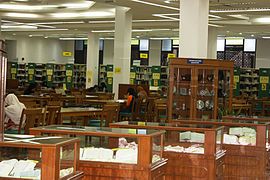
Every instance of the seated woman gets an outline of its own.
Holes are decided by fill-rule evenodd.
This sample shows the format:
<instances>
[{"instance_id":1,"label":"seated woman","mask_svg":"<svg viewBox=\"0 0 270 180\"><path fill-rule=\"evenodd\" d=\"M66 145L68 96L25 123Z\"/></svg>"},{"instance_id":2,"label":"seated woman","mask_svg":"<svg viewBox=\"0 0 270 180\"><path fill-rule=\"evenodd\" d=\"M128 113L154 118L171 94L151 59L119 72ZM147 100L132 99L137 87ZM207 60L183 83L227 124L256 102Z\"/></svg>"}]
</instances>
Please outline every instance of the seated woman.
<instances>
[{"instance_id":1,"label":"seated woman","mask_svg":"<svg viewBox=\"0 0 270 180\"><path fill-rule=\"evenodd\" d=\"M127 93L127 100L123 110L121 110L121 112L128 113L132 112L132 106L133 102L135 99L137 95L136 94L135 90L132 88L128 88Z\"/></svg>"},{"instance_id":2,"label":"seated woman","mask_svg":"<svg viewBox=\"0 0 270 180\"><path fill-rule=\"evenodd\" d=\"M12 94L8 94L5 99L5 106L4 110L5 116L4 125L5 123L5 130L14 130L14 129L18 130L19 125L22 111L24 110L22 109L26 109L25 105L19 101L16 95Z\"/></svg>"},{"instance_id":3,"label":"seated woman","mask_svg":"<svg viewBox=\"0 0 270 180\"><path fill-rule=\"evenodd\" d=\"M145 103L147 101L148 97L147 93L142 86L137 86L137 94L138 98L141 98L143 103Z\"/></svg>"}]
</instances>

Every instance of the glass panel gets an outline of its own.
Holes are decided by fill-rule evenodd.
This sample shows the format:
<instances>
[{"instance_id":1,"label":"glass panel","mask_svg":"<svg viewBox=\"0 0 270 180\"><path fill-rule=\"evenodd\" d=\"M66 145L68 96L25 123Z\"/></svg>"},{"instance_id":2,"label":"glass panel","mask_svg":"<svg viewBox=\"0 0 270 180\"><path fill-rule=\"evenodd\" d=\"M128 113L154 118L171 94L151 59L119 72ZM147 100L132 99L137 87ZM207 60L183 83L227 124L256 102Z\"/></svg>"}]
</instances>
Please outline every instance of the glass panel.
<instances>
[{"instance_id":1,"label":"glass panel","mask_svg":"<svg viewBox=\"0 0 270 180\"><path fill-rule=\"evenodd\" d=\"M74 144L70 144L72 145L67 145L60 148L60 176L61 178L66 176L74 172L74 161L75 157Z\"/></svg>"},{"instance_id":2,"label":"glass panel","mask_svg":"<svg viewBox=\"0 0 270 180\"><path fill-rule=\"evenodd\" d=\"M222 114L223 116L229 113L229 108L228 110L229 105L229 101L228 101L231 95L230 92L230 71L228 70L219 70L218 75L218 109L219 117L221 118Z\"/></svg>"},{"instance_id":3,"label":"glass panel","mask_svg":"<svg viewBox=\"0 0 270 180\"><path fill-rule=\"evenodd\" d=\"M59 125L51 125L49 126L42 127L38 127L35 129L52 130L57 130L70 131L75 134L78 132L80 133L83 132L98 132L102 133L102 132L106 133L107 132L115 134L142 134L142 132L136 129L125 129L117 128L99 127L79 126ZM158 131L155 130L147 130L143 133L146 135L149 135L154 133Z\"/></svg>"},{"instance_id":4,"label":"glass panel","mask_svg":"<svg viewBox=\"0 0 270 180\"><path fill-rule=\"evenodd\" d=\"M225 130L223 137L223 143L226 144L244 145L256 146L256 128L254 127L226 127Z\"/></svg>"},{"instance_id":5,"label":"glass panel","mask_svg":"<svg viewBox=\"0 0 270 180\"><path fill-rule=\"evenodd\" d=\"M214 116L213 118L214 104L215 104L214 99L215 95L214 82L215 79L214 70L208 69L199 69L198 72L198 85L197 94L196 105L197 113L196 117L198 118L207 119L215 118Z\"/></svg>"},{"instance_id":6,"label":"glass panel","mask_svg":"<svg viewBox=\"0 0 270 180\"><path fill-rule=\"evenodd\" d=\"M0 147L0 177L7 177L5 176L16 178L22 178L40 179L41 171L41 150L39 149L24 148L8 147Z\"/></svg>"},{"instance_id":7,"label":"glass panel","mask_svg":"<svg viewBox=\"0 0 270 180\"><path fill-rule=\"evenodd\" d=\"M163 148L162 140L162 136L155 136L154 138L153 136L152 147L152 163L155 163L161 160L162 156L161 152Z\"/></svg>"},{"instance_id":8,"label":"glass panel","mask_svg":"<svg viewBox=\"0 0 270 180\"><path fill-rule=\"evenodd\" d=\"M80 136L82 147L80 150L80 160L90 161L107 162L124 163L133 164L137 164L138 158L138 140L137 138L125 137L110 137Z\"/></svg>"},{"instance_id":9,"label":"glass panel","mask_svg":"<svg viewBox=\"0 0 270 180\"><path fill-rule=\"evenodd\" d=\"M187 118L190 116L191 100L191 69L189 68L174 68L174 76L173 101L173 107L172 118L176 119L177 118Z\"/></svg>"},{"instance_id":10,"label":"glass panel","mask_svg":"<svg viewBox=\"0 0 270 180\"><path fill-rule=\"evenodd\" d=\"M205 134L201 132L189 131L167 131L166 143L165 146L164 150L167 151L177 152L182 153L187 153L204 154L204 146Z\"/></svg>"}]
</instances>

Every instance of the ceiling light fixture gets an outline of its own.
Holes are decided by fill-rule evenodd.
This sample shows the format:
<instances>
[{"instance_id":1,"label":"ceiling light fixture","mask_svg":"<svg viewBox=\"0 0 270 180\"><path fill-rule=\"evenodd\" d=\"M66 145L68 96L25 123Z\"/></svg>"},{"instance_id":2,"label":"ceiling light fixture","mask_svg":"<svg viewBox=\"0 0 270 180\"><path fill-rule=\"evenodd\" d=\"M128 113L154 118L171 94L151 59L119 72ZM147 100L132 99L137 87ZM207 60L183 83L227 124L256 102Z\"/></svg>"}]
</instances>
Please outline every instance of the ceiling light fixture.
<instances>
[{"instance_id":1,"label":"ceiling light fixture","mask_svg":"<svg viewBox=\"0 0 270 180\"><path fill-rule=\"evenodd\" d=\"M74 37L70 38L59 38L59 40L88 40L88 38L80 37Z\"/></svg>"},{"instance_id":2,"label":"ceiling light fixture","mask_svg":"<svg viewBox=\"0 0 270 180\"><path fill-rule=\"evenodd\" d=\"M6 16L11 17L22 18L39 18L40 16L36 14L28 13L7 13L3 15Z\"/></svg>"},{"instance_id":3,"label":"ceiling light fixture","mask_svg":"<svg viewBox=\"0 0 270 180\"><path fill-rule=\"evenodd\" d=\"M208 26L215 27L225 27L223 26L214 24L210 24L209 22Z\"/></svg>"},{"instance_id":4,"label":"ceiling light fixture","mask_svg":"<svg viewBox=\"0 0 270 180\"><path fill-rule=\"evenodd\" d=\"M70 18L87 17L93 18L102 17L112 17L114 16L114 12L100 11L94 11L92 12L75 13L52 13L51 16L55 18Z\"/></svg>"},{"instance_id":5,"label":"ceiling light fixture","mask_svg":"<svg viewBox=\"0 0 270 180\"><path fill-rule=\"evenodd\" d=\"M152 14L152 16L164 18L169 19L176 21L179 21L179 18L177 18L171 17L165 14Z\"/></svg>"},{"instance_id":6,"label":"ceiling light fixture","mask_svg":"<svg viewBox=\"0 0 270 180\"><path fill-rule=\"evenodd\" d=\"M263 17L259 18L256 18L255 17L254 22L263 23L269 23L270 21L270 17Z\"/></svg>"},{"instance_id":7,"label":"ceiling light fixture","mask_svg":"<svg viewBox=\"0 0 270 180\"><path fill-rule=\"evenodd\" d=\"M270 37L268 36L265 36L261 38L265 39L270 39Z\"/></svg>"},{"instance_id":8,"label":"ceiling light fixture","mask_svg":"<svg viewBox=\"0 0 270 180\"><path fill-rule=\"evenodd\" d=\"M243 12L263 12L270 11L270 8L249 8L247 9L224 9L210 10L211 13L228 13Z\"/></svg>"},{"instance_id":9,"label":"ceiling light fixture","mask_svg":"<svg viewBox=\"0 0 270 180\"><path fill-rule=\"evenodd\" d=\"M134 2L145 4L158 7L170 9L179 11L181 9L173 7L169 6L167 6L159 4L148 2L147 2L140 0L131 0Z\"/></svg>"},{"instance_id":10,"label":"ceiling light fixture","mask_svg":"<svg viewBox=\"0 0 270 180\"><path fill-rule=\"evenodd\" d=\"M82 3L68 3L62 4L59 6L63 6L67 8L74 9L78 8L82 9L80 8L88 9L94 5L96 3L92 1L86 1Z\"/></svg>"},{"instance_id":11,"label":"ceiling light fixture","mask_svg":"<svg viewBox=\"0 0 270 180\"><path fill-rule=\"evenodd\" d=\"M56 8L58 7L55 5L39 5L33 6L35 5L29 6L31 5L14 4L0 4L0 9L8 10L17 11L29 11L30 8L32 12L33 11L40 11L45 9Z\"/></svg>"},{"instance_id":12,"label":"ceiling light fixture","mask_svg":"<svg viewBox=\"0 0 270 180\"><path fill-rule=\"evenodd\" d=\"M1 25L1 29L37 29L37 27L36 26L22 25L17 26L15 25Z\"/></svg>"}]
</instances>

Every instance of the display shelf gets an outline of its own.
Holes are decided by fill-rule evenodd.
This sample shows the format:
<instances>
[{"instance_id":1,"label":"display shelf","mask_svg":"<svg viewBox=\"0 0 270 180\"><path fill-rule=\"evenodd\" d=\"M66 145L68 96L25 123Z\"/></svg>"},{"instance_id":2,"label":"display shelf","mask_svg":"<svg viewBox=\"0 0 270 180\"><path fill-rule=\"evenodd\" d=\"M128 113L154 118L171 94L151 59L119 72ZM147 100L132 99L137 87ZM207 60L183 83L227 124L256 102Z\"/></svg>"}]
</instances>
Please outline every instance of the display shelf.
<instances>
[{"instance_id":1,"label":"display shelf","mask_svg":"<svg viewBox=\"0 0 270 180\"><path fill-rule=\"evenodd\" d=\"M73 77L73 83L74 88L85 88L86 86L86 65L84 64L74 64Z\"/></svg>"},{"instance_id":2,"label":"display shelf","mask_svg":"<svg viewBox=\"0 0 270 180\"><path fill-rule=\"evenodd\" d=\"M27 135L22 135L6 134L4 142L0 142L0 162L1 166L0 175L0 179L10 178L11 179L23 178L24 179L40 179L44 180L49 179L74 179L82 179L83 173L77 171L78 166L79 152L79 139L72 138L52 137L38 137Z\"/></svg>"},{"instance_id":3,"label":"display shelf","mask_svg":"<svg viewBox=\"0 0 270 180\"><path fill-rule=\"evenodd\" d=\"M223 117L221 122L214 120L208 121L204 121L199 119L193 120L182 120L180 119L173 122L177 124L208 125L215 125L224 126L223 146L226 151L226 155L224 161L224 180L237 179L269 179L269 166L270 162L269 159L270 155L269 150L269 141L268 136L270 124L259 120L252 120L252 118L248 118L244 121L245 117L232 119L234 118Z\"/></svg>"},{"instance_id":4,"label":"display shelf","mask_svg":"<svg viewBox=\"0 0 270 180\"><path fill-rule=\"evenodd\" d=\"M141 129L142 130L131 129L101 128L82 126L74 126L50 125L52 126L39 127L30 129L30 133L36 135L40 134L45 135L51 134L58 135L67 135L79 137L81 140L81 148L79 165L79 169L85 172L85 179L146 179L144 180L153 179L159 180L164 179L166 161L163 157L163 153L164 131L160 131Z\"/></svg>"},{"instance_id":5,"label":"display shelf","mask_svg":"<svg viewBox=\"0 0 270 180\"><path fill-rule=\"evenodd\" d=\"M259 75L260 77L258 81L259 81L259 83L258 90L259 88L258 97L261 98L266 98L270 96L270 91L269 93L270 86L269 82L270 74L270 69L268 68L260 68L259 71Z\"/></svg>"},{"instance_id":6,"label":"display shelf","mask_svg":"<svg viewBox=\"0 0 270 180\"><path fill-rule=\"evenodd\" d=\"M218 118L218 114L219 110L223 111L226 110L230 110L232 106L233 84L233 61L226 61L203 59L175 58L170 59L169 66L170 75L168 112L169 120L177 118L208 118L206 119ZM190 109L190 113L188 114L181 111L174 111L182 107ZM190 98L181 98L182 96L187 97L188 94ZM212 112L209 113L210 108Z\"/></svg>"},{"instance_id":7,"label":"display shelf","mask_svg":"<svg viewBox=\"0 0 270 180\"><path fill-rule=\"evenodd\" d=\"M114 91L113 90L113 82L114 66L112 64L104 65L101 64L100 66L99 73L99 85L101 85L101 83L105 83L107 87L107 91L110 92Z\"/></svg>"},{"instance_id":8,"label":"display shelf","mask_svg":"<svg viewBox=\"0 0 270 180\"><path fill-rule=\"evenodd\" d=\"M258 69L250 68L242 68L240 69L239 84L240 94L238 95L246 94L250 97L256 98L258 97L259 81L259 71Z\"/></svg>"},{"instance_id":9,"label":"display shelf","mask_svg":"<svg viewBox=\"0 0 270 180\"><path fill-rule=\"evenodd\" d=\"M222 146L223 127L219 126L189 125L185 125L170 123L141 122L133 122L123 121L116 123L111 123L109 127L116 128L125 128L146 129L165 130L166 132L165 140L164 145L165 146L164 157L168 159L168 163L166 167L166 174L165 179L194 179L209 180L222 179L223 164L223 160L225 153Z\"/></svg>"}]
</instances>

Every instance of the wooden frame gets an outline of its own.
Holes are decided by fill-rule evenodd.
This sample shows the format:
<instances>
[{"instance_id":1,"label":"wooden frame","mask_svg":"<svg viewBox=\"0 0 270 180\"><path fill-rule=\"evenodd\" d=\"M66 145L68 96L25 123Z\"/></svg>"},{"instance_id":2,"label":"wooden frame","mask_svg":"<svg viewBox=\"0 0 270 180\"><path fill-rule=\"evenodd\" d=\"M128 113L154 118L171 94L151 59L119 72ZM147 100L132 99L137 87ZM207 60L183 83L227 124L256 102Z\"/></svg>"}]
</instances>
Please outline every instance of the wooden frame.
<instances>
[{"instance_id":1,"label":"wooden frame","mask_svg":"<svg viewBox=\"0 0 270 180\"><path fill-rule=\"evenodd\" d=\"M3 135L4 131L4 105L6 89L6 83L7 61L5 49L5 42L2 40L0 40L0 77L1 75L0 82L0 142L3 141L4 137Z\"/></svg>"},{"instance_id":2,"label":"wooden frame","mask_svg":"<svg viewBox=\"0 0 270 180\"><path fill-rule=\"evenodd\" d=\"M136 122L132 122L122 121L124 122L112 123L111 122L110 127L115 128L125 128L146 129L165 130L167 138L165 139L168 141L175 140L172 142L179 142L179 131L186 131L203 132L205 135L204 150L205 154L198 154L164 151L164 157L168 159L168 163L166 167L166 174L165 179L192 179L211 180L222 179L224 153L222 150L222 144L219 145L221 150L218 154L216 151L217 143L216 135L219 130L222 130L222 127L205 128L195 127L179 126L175 126L171 123ZM166 145L171 143L165 141Z\"/></svg>"},{"instance_id":3,"label":"wooden frame","mask_svg":"<svg viewBox=\"0 0 270 180\"><path fill-rule=\"evenodd\" d=\"M206 59L179 58L170 59L169 66L170 74L169 78L168 109L168 117L169 121L173 118L179 118L172 115L177 111L178 114L186 117L178 117L180 118L202 118L203 115L208 116L209 119L218 117L218 108L221 105L219 101L221 98L218 97L218 91L219 83L218 79L219 75L219 71L229 71L230 77L227 81L230 82L229 87L229 96L225 98L226 97L222 98L222 107L228 107L228 110L231 111L232 104L233 88L233 68L234 64L233 61L226 61ZM213 107L209 110L210 109L202 111L197 110L197 106L198 100L202 99L204 103L208 100L213 102ZM198 94L200 88L211 89L209 90L214 92L209 96ZM174 88L178 91L178 89L182 89L186 89L186 93L181 92L174 92ZM200 78L201 78L203 82L200 82ZM206 73L207 77L204 77ZM177 106L178 110L175 110ZM173 104L176 103L176 106Z\"/></svg>"},{"instance_id":4,"label":"wooden frame","mask_svg":"<svg viewBox=\"0 0 270 180\"><path fill-rule=\"evenodd\" d=\"M107 162L91 161L79 160L79 170L84 171L85 173L84 179L131 179L160 180L164 179L166 159L162 159L152 164L152 143L154 137L160 137L162 150L161 151L161 156L163 156L163 149L164 131L156 131L149 134L117 133L114 129L106 128L84 127L79 128L85 128L85 130L75 129L77 128L64 130L63 128L58 129L52 125L53 126L39 127L30 129L30 134L40 135L44 134L65 135L71 135L91 137L91 136L103 138L107 137L111 140L110 142L118 144L118 138L123 137L132 138L136 138L138 141L138 157L137 164ZM61 126L64 127L71 127L69 126ZM116 137L117 141L114 141Z\"/></svg>"},{"instance_id":5,"label":"wooden frame","mask_svg":"<svg viewBox=\"0 0 270 180\"><path fill-rule=\"evenodd\" d=\"M270 123L264 123L262 120L261 123L257 123L249 119L244 123L239 123L239 118L234 120L232 119L228 120L224 120L228 122L209 121L193 120L177 120L173 123L180 124L200 124L217 125L221 125L225 127L247 127L256 129L256 146L245 145L223 144L223 146L226 151L226 155L224 161L224 179L269 179L269 176L267 176L269 169L270 159L269 161L270 153L266 148L266 142L270 142L267 139L267 129L269 138L269 133ZM248 123L249 120L252 123Z\"/></svg>"},{"instance_id":6,"label":"wooden frame","mask_svg":"<svg viewBox=\"0 0 270 180\"><path fill-rule=\"evenodd\" d=\"M83 177L83 173L78 171L78 161L79 157L80 143L79 139L71 138L59 138L56 143L49 144L45 143L36 143L14 142L10 142L8 141L0 142L0 147L7 147L16 149L17 148L24 148L28 149L29 156L34 156L32 157L40 156L40 154L36 155L33 150L36 149L40 149L41 153L42 153L41 162L41 178L42 180L53 179L59 179L64 180L68 178L66 177L60 178L60 149L65 146L70 145L74 146L74 159L72 164L73 164L74 171L72 174L68 175L69 178L73 180L81 179ZM19 139L20 142L23 139ZM9 178L12 179L17 179L15 178ZM0 179L2 178L4 177L0 177Z\"/></svg>"}]
</instances>

